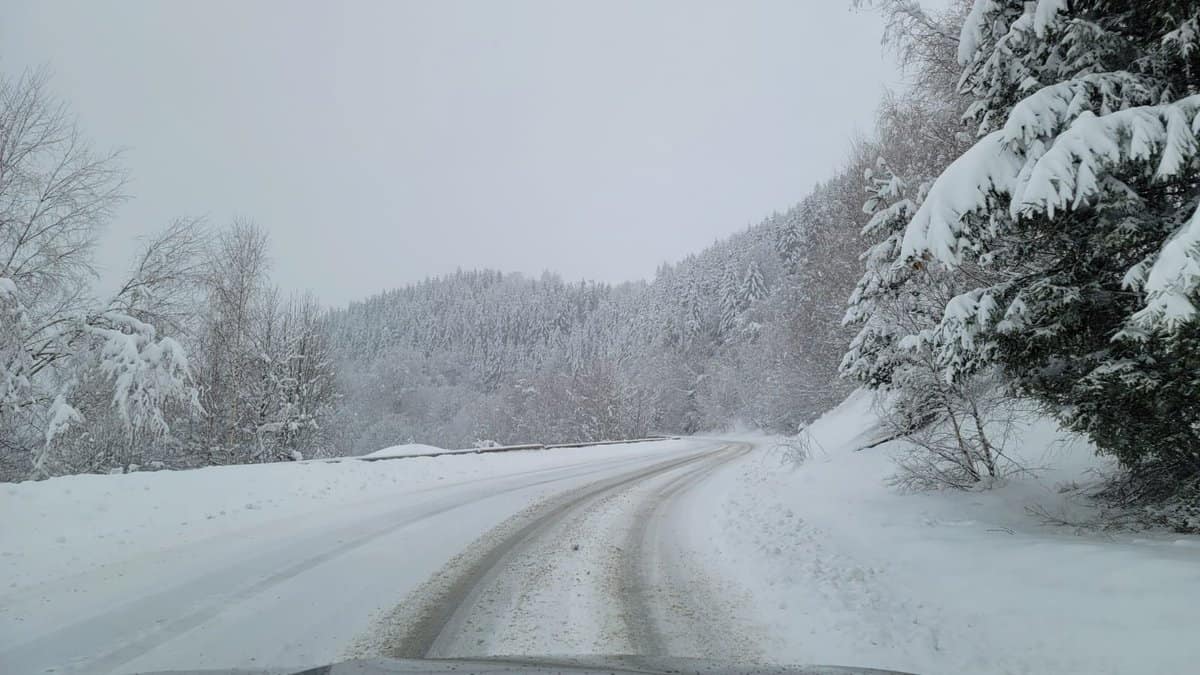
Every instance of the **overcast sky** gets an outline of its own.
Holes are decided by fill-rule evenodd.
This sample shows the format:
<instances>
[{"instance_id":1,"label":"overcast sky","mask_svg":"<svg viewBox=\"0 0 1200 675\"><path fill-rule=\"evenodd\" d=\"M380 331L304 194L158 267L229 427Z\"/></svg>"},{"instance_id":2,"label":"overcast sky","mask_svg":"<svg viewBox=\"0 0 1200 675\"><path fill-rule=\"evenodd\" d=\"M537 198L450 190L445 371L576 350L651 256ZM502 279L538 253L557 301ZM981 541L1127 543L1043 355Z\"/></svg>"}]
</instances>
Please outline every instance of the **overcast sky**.
<instances>
[{"instance_id":1,"label":"overcast sky","mask_svg":"<svg viewBox=\"0 0 1200 675\"><path fill-rule=\"evenodd\" d=\"M244 215L271 232L275 281L287 289L310 289L332 304L456 269L481 267L611 281L650 277L660 261L675 260L799 200L841 162L855 133L869 130L876 101L897 73L879 44L879 18L851 10L848 0L613 1L238 2L78 2L7 0L0 12L0 67L11 73L30 65L49 64L54 90L71 104L87 134L101 147L126 146L132 199L121 210L104 240L100 258L107 267L124 265L140 236L179 216L205 216L216 225Z\"/></svg>"}]
</instances>

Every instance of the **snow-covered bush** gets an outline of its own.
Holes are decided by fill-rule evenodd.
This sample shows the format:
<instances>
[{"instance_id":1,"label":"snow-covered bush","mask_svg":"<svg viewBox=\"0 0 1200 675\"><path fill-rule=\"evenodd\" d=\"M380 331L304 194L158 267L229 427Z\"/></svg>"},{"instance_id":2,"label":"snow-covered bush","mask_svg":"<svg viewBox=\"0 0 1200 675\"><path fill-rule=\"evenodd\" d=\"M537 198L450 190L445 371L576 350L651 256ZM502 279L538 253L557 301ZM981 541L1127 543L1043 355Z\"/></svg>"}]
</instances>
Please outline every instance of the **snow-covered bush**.
<instances>
[{"instance_id":1,"label":"snow-covered bush","mask_svg":"<svg viewBox=\"0 0 1200 675\"><path fill-rule=\"evenodd\" d=\"M1000 480L1026 468L1007 451L1013 428L1025 417L1018 401L1007 395L1004 387L992 378L976 377L965 383L930 387L924 400L917 394L918 389L906 389L880 415L881 426L891 439L902 438L907 441L902 452L895 457L898 469L890 483L904 490L930 490L943 488L968 489L993 486ZM914 423L917 414L923 416Z\"/></svg>"},{"instance_id":2,"label":"snow-covered bush","mask_svg":"<svg viewBox=\"0 0 1200 675\"><path fill-rule=\"evenodd\" d=\"M114 154L97 154L81 136L65 109L46 93L44 74L30 73L15 79L0 78L0 477L13 478L97 469L96 454L84 460L58 452L62 443L93 415L111 415L122 429L120 446L128 450L138 437L161 438L169 429L163 410L172 402L195 400L188 362L181 344L126 311L148 306L154 288L162 288L161 277L146 276L117 295L125 304L101 302L90 294L89 284L95 273L91 256L97 231L104 226L120 196L123 177ZM85 400L98 402L94 408L84 405ZM135 287L143 294L135 299Z\"/></svg>"}]
</instances>

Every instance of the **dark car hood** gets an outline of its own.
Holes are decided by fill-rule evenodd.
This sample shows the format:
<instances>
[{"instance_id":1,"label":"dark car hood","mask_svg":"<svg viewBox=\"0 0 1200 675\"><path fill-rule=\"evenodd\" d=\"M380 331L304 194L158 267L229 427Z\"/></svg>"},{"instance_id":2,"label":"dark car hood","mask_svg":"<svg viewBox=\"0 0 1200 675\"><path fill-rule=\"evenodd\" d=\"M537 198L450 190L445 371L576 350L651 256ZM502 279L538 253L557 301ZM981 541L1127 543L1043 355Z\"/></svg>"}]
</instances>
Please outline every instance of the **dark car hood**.
<instances>
[{"instance_id":1,"label":"dark car hood","mask_svg":"<svg viewBox=\"0 0 1200 675\"><path fill-rule=\"evenodd\" d=\"M360 659L307 669L226 670L170 671L152 675L201 675L374 675L425 673L458 673L463 674L522 673L576 675L898 675L910 675L896 671L857 667L813 665L807 666L783 666L746 663L734 663L687 658L631 656L605 656L601 657L499 657L456 659L396 659L378 658Z\"/></svg>"}]
</instances>

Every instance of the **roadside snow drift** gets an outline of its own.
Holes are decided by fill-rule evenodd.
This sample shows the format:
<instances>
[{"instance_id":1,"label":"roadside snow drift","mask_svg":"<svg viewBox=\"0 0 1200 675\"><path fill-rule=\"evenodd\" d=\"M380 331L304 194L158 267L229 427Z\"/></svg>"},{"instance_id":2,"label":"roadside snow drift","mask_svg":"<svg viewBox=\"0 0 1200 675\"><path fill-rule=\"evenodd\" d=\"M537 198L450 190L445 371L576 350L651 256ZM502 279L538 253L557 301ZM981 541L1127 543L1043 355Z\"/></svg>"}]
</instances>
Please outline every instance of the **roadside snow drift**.
<instances>
[{"instance_id":1,"label":"roadside snow drift","mask_svg":"<svg viewBox=\"0 0 1200 675\"><path fill-rule=\"evenodd\" d=\"M990 491L899 494L884 483L895 470L889 456L900 444L855 451L873 437L876 422L870 395L858 393L810 427L820 447L808 462L797 466L787 461L772 439L758 438L759 453L722 473L708 489L709 500L693 500L691 537L708 545L706 563L714 577L736 579L750 597L749 610L771 638L765 650L777 661L858 665L930 673L1195 673L1199 663L1200 550L1195 539L1170 536L1076 534L1075 529L1044 525L1025 510L1034 504L1070 520L1087 514L1088 505L1063 493L1059 482L1083 478L1083 469L1099 464L1090 447L1045 420L1031 420L1018 446L1030 465L1048 467L1034 475L1021 475Z\"/></svg>"},{"instance_id":2,"label":"roadside snow drift","mask_svg":"<svg viewBox=\"0 0 1200 675\"><path fill-rule=\"evenodd\" d=\"M449 450L430 445L414 443L391 446L365 455L365 458L380 459L436 455L470 453L475 452L475 449Z\"/></svg>"}]
</instances>

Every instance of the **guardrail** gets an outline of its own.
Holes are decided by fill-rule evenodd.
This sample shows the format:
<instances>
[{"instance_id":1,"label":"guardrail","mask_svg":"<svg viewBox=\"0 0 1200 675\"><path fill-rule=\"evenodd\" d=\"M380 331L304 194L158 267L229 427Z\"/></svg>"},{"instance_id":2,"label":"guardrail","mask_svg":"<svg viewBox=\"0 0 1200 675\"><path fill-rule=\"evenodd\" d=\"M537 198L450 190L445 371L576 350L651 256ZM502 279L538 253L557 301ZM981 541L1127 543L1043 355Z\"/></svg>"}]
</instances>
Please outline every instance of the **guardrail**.
<instances>
[{"instance_id":1,"label":"guardrail","mask_svg":"<svg viewBox=\"0 0 1200 675\"><path fill-rule=\"evenodd\" d=\"M650 442L668 440L678 440L678 436L657 436L634 439L612 440L571 443L547 444L526 444L441 451L426 453L376 457L363 456L342 458L338 459L352 459L371 462L378 461L407 459L421 457L436 457L450 455L469 455L519 451L545 450L562 449Z\"/></svg>"}]
</instances>

